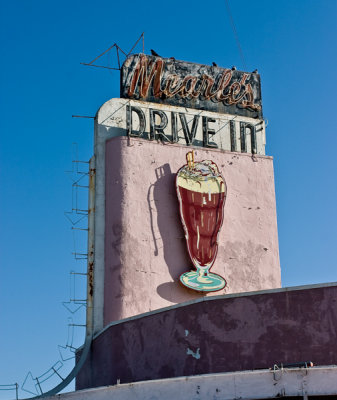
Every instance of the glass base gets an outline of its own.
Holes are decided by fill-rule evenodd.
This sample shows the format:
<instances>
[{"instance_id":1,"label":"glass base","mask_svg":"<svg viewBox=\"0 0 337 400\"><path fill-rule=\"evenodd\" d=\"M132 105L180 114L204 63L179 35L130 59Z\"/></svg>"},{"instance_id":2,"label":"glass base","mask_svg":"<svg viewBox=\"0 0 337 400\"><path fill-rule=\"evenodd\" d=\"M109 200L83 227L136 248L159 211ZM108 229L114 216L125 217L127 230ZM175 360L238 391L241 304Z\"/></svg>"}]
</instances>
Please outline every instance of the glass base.
<instances>
[{"instance_id":1,"label":"glass base","mask_svg":"<svg viewBox=\"0 0 337 400\"><path fill-rule=\"evenodd\" d=\"M185 273L180 276L180 280L183 285L193 290L203 292L209 292L218 291L222 289L226 286L226 280L219 275L213 273L209 273L205 276L200 276L197 271L191 271Z\"/></svg>"}]
</instances>

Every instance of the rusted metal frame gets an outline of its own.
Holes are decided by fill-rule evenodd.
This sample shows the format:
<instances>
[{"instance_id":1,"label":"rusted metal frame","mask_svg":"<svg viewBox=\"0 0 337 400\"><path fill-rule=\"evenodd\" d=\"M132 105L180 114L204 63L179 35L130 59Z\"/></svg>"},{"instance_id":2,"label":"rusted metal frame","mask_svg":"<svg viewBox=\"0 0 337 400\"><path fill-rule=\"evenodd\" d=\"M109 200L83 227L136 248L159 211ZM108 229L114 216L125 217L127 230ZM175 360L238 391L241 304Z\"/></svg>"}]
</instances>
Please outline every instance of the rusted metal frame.
<instances>
[{"instance_id":1,"label":"rusted metal frame","mask_svg":"<svg viewBox=\"0 0 337 400\"><path fill-rule=\"evenodd\" d=\"M93 295L94 273L94 225L95 203L95 177L96 173L95 166L95 161L94 157L90 160L89 167L89 204L88 229L89 227L88 236L88 249L87 276L88 274L87 283L87 297L86 320L86 325L80 325L86 327L86 333L85 342L79 359L72 371L68 375L61 383L52 389L44 393L40 387L41 395L28 399L37 399L55 395L67 386L76 376L84 364L86 360L90 350L93 337ZM76 326L78 325L74 324L72 325Z\"/></svg>"},{"instance_id":2,"label":"rusted metal frame","mask_svg":"<svg viewBox=\"0 0 337 400\"><path fill-rule=\"evenodd\" d=\"M204 116L202 118L203 138L203 146L207 148L216 148L218 147L216 143L213 142L213 143L209 141L209 136L212 135L212 136L216 133L214 129L210 129L208 125L209 122L213 123L217 121L213 118L212 118Z\"/></svg>"},{"instance_id":3,"label":"rusted metal frame","mask_svg":"<svg viewBox=\"0 0 337 400\"><path fill-rule=\"evenodd\" d=\"M74 163L81 163L88 164L90 163L86 161L76 160L71 161Z\"/></svg>"},{"instance_id":4,"label":"rusted metal frame","mask_svg":"<svg viewBox=\"0 0 337 400\"><path fill-rule=\"evenodd\" d=\"M166 113L160 110L155 110L151 108L149 109L150 117L150 140L158 139L161 140L166 140L167 142L171 142L165 134L164 131L168 124L168 119ZM161 121L159 125L155 124L155 115L157 115L160 117Z\"/></svg>"},{"instance_id":5,"label":"rusted metal frame","mask_svg":"<svg viewBox=\"0 0 337 400\"><path fill-rule=\"evenodd\" d=\"M74 185L73 183L73 187L88 188L88 186L84 185L79 185L75 183Z\"/></svg>"},{"instance_id":6,"label":"rusted metal frame","mask_svg":"<svg viewBox=\"0 0 337 400\"><path fill-rule=\"evenodd\" d=\"M70 302L79 303L81 304L86 303L86 299L76 299L70 298L70 300L69 298Z\"/></svg>"},{"instance_id":7,"label":"rusted metal frame","mask_svg":"<svg viewBox=\"0 0 337 400\"><path fill-rule=\"evenodd\" d=\"M249 123L244 122L240 122L240 132L241 148L241 152L243 153L247 153L247 141L246 143L247 135L247 127L250 131L251 149L251 154L255 154L257 153L257 149L256 132L255 125L253 125Z\"/></svg>"},{"instance_id":8,"label":"rusted metal frame","mask_svg":"<svg viewBox=\"0 0 337 400\"><path fill-rule=\"evenodd\" d=\"M172 139L172 143L178 143L179 141L178 133L177 128L177 113L175 112L171 112L171 123Z\"/></svg>"},{"instance_id":9,"label":"rusted metal frame","mask_svg":"<svg viewBox=\"0 0 337 400\"><path fill-rule=\"evenodd\" d=\"M76 115L72 115L72 118L86 118L93 119L96 117L92 116L84 116Z\"/></svg>"},{"instance_id":10,"label":"rusted metal frame","mask_svg":"<svg viewBox=\"0 0 337 400\"><path fill-rule=\"evenodd\" d=\"M60 361L57 361L57 362L43 374L39 376L34 378L31 373L32 372L29 372L26 378L26 380L28 376L31 376L32 380L37 382L35 384L35 389L39 391L40 393L37 398L42 397L44 397L45 393L43 392L41 384L46 381L50 378L55 374L60 377L60 378L63 382L63 378L57 371L61 368L62 368L64 364ZM25 384L24 382L22 389L23 390L33 394L35 393L23 388Z\"/></svg>"},{"instance_id":11,"label":"rusted metal frame","mask_svg":"<svg viewBox=\"0 0 337 400\"><path fill-rule=\"evenodd\" d=\"M187 123L187 125L191 123L193 120L194 122L194 118L196 115L200 116L202 114L203 110L200 110L197 114L185 112L184 114L188 116L193 116L193 119L190 119ZM181 127L177 132L177 141L178 143L179 132L183 131L183 127L181 123ZM172 119L172 115L175 114L176 116L177 112L172 111L171 113L171 117Z\"/></svg>"},{"instance_id":12,"label":"rusted metal frame","mask_svg":"<svg viewBox=\"0 0 337 400\"><path fill-rule=\"evenodd\" d=\"M82 209L76 208L72 208L72 211L75 211L77 213L83 213L88 214L88 212L89 210ZM75 185L76 187L89 188L89 186L77 185Z\"/></svg>"},{"instance_id":13,"label":"rusted metal frame","mask_svg":"<svg viewBox=\"0 0 337 400\"><path fill-rule=\"evenodd\" d=\"M231 151L234 152L236 151L236 131L235 124L234 120L231 120L230 123L230 135Z\"/></svg>"},{"instance_id":14,"label":"rusted metal frame","mask_svg":"<svg viewBox=\"0 0 337 400\"><path fill-rule=\"evenodd\" d=\"M243 64L244 68L246 69L245 57L244 56L239 39L238 35L233 18L231 13L229 4L228 0L225 0L225 3L229 17L232 27L233 31L237 44Z\"/></svg>"},{"instance_id":15,"label":"rusted metal frame","mask_svg":"<svg viewBox=\"0 0 337 400\"><path fill-rule=\"evenodd\" d=\"M115 68L103 66L93 64L81 63L80 64L82 65L95 67L108 69L111 70L120 70L120 68Z\"/></svg>"},{"instance_id":16,"label":"rusted metal frame","mask_svg":"<svg viewBox=\"0 0 337 400\"><path fill-rule=\"evenodd\" d=\"M191 132L189 129L186 119L185 114L179 112L179 116L183 130L185 138L187 145L193 145L193 141L195 137L200 116L198 114L193 116L193 122Z\"/></svg>"},{"instance_id":17,"label":"rusted metal frame","mask_svg":"<svg viewBox=\"0 0 337 400\"><path fill-rule=\"evenodd\" d=\"M106 117L100 124L103 125L116 114L117 114L119 110L125 107L125 104L123 104L113 112ZM130 100L126 103L129 104L130 104Z\"/></svg>"},{"instance_id":18,"label":"rusted metal frame","mask_svg":"<svg viewBox=\"0 0 337 400\"><path fill-rule=\"evenodd\" d=\"M18 390L19 386L18 383L13 383L15 384L6 384L0 385L0 391L11 391L15 390L16 394L16 400L18 400L19 399L18 394Z\"/></svg>"},{"instance_id":19,"label":"rusted metal frame","mask_svg":"<svg viewBox=\"0 0 337 400\"><path fill-rule=\"evenodd\" d=\"M108 69L113 70L121 70L121 67L119 51L120 51L127 57L132 51L136 46L141 38L143 38L143 54L144 52L144 32L143 32L129 52L127 53L116 43L115 43L102 53L90 62L88 63L79 63L82 65L95 67ZM110 67L99 65L94 64L95 61L114 48L115 47L116 49L117 58L118 64L118 68Z\"/></svg>"},{"instance_id":20,"label":"rusted metal frame","mask_svg":"<svg viewBox=\"0 0 337 400\"><path fill-rule=\"evenodd\" d=\"M116 51L118 63L118 65L119 71L121 69L120 62L119 52L119 48L120 47L116 46Z\"/></svg>"},{"instance_id":21,"label":"rusted metal frame","mask_svg":"<svg viewBox=\"0 0 337 400\"><path fill-rule=\"evenodd\" d=\"M54 367L51 367L55 374L63 381L64 379L57 371Z\"/></svg>"},{"instance_id":22,"label":"rusted metal frame","mask_svg":"<svg viewBox=\"0 0 337 400\"><path fill-rule=\"evenodd\" d=\"M82 171L64 171L66 172L83 175L84 176L88 176L89 174L88 172ZM82 179L81 177L80 179ZM78 182L77 180L76 182Z\"/></svg>"},{"instance_id":23,"label":"rusted metal frame","mask_svg":"<svg viewBox=\"0 0 337 400\"><path fill-rule=\"evenodd\" d=\"M102 53L89 63L85 65L90 65L98 59L109 51L114 47L116 46L116 43L115 43L106 50Z\"/></svg>"},{"instance_id":24,"label":"rusted metal frame","mask_svg":"<svg viewBox=\"0 0 337 400\"><path fill-rule=\"evenodd\" d=\"M116 47L126 56L127 56L127 52L126 54L122 48L120 48L116 43Z\"/></svg>"},{"instance_id":25,"label":"rusted metal frame","mask_svg":"<svg viewBox=\"0 0 337 400\"><path fill-rule=\"evenodd\" d=\"M251 152L252 154L256 154L257 152L257 143L256 132L255 125L249 124L251 139Z\"/></svg>"},{"instance_id":26,"label":"rusted metal frame","mask_svg":"<svg viewBox=\"0 0 337 400\"><path fill-rule=\"evenodd\" d=\"M227 119L227 123L226 121L219 129L215 131L215 135L216 134L226 127L230 122L230 121L234 121L238 116L237 114L236 116L233 116L235 117L231 119ZM222 118L219 119L222 120Z\"/></svg>"},{"instance_id":27,"label":"rusted metal frame","mask_svg":"<svg viewBox=\"0 0 337 400\"><path fill-rule=\"evenodd\" d=\"M83 212L75 208L71 209L76 212L75 213L75 214L80 215L84 215L84 216L88 215L88 212L87 211L83 211Z\"/></svg>"},{"instance_id":28,"label":"rusted metal frame","mask_svg":"<svg viewBox=\"0 0 337 400\"><path fill-rule=\"evenodd\" d=\"M143 32L138 39L134 45L128 53L127 56L129 56L134 48L135 48L138 43L143 36L143 54L144 52L144 32Z\"/></svg>"},{"instance_id":29,"label":"rusted metal frame","mask_svg":"<svg viewBox=\"0 0 337 400\"><path fill-rule=\"evenodd\" d=\"M76 173L80 175L80 177L74 181L73 182L72 187L76 187L80 184L79 183L84 177L88 176L88 173L85 173L81 171L76 170L78 171L75 171Z\"/></svg>"},{"instance_id":30,"label":"rusted metal frame","mask_svg":"<svg viewBox=\"0 0 337 400\"><path fill-rule=\"evenodd\" d=\"M31 375L32 379L36 381L35 387L39 390L40 394L30 399L35 399L42 398L56 394L67 386L76 376L79 371L82 367L86 359L90 349L93 336L93 292L92 288L93 282L93 271L94 249L94 214L95 206L94 202L95 196L95 163L94 158L89 161L89 208L88 212L89 216L88 229L88 253L85 254L75 253L75 256L79 254L88 257L88 264L87 273L73 273L76 274L87 275L87 300L72 299L71 301L86 303L87 307L86 313L86 325L72 324L69 325L86 327L86 338L80 358L73 369L65 379L57 372L63 365L63 363L59 361L50 368L47 372L40 376L35 378L29 373L26 378ZM46 392L43 392L41 384L51 377L55 373L62 381L61 383L52 389ZM19 385L15 383L16 395L16 399L18 399L18 389ZM58 364L62 364L58 369L54 368ZM40 379L47 375L47 377L41 380ZM52 375L47 374L52 371Z\"/></svg>"},{"instance_id":31,"label":"rusted metal frame","mask_svg":"<svg viewBox=\"0 0 337 400\"><path fill-rule=\"evenodd\" d=\"M41 393L42 395L43 393L39 380L37 376L35 379L37 383L39 389Z\"/></svg>"},{"instance_id":32,"label":"rusted metal frame","mask_svg":"<svg viewBox=\"0 0 337 400\"><path fill-rule=\"evenodd\" d=\"M82 253L75 252L71 253L75 256L75 258L79 256L84 256L81 258L88 258L88 257L87 253Z\"/></svg>"},{"instance_id":33,"label":"rusted metal frame","mask_svg":"<svg viewBox=\"0 0 337 400\"><path fill-rule=\"evenodd\" d=\"M246 133L245 130L245 123L240 122L240 133L241 151L243 153L247 153Z\"/></svg>"},{"instance_id":34,"label":"rusted metal frame","mask_svg":"<svg viewBox=\"0 0 337 400\"><path fill-rule=\"evenodd\" d=\"M120 66L118 50L119 48L122 52L123 50L115 43L106 50L89 63L79 63L82 65L108 69L113 70L120 70ZM94 64L93 63L109 51L113 49L115 46L116 48L119 68L108 67ZM126 55L124 51L123 53Z\"/></svg>"},{"instance_id":35,"label":"rusted metal frame","mask_svg":"<svg viewBox=\"0 0 337 400\"><path fill-rule=\"evenodd\" d=\"M70 217L69 218L68 214L73 214L73 212L64 212L64 214L66 217L74 227L76 225L80 222L88 215L86 214L74 213L77 215L81 215L81 216L76 222L72 221Z\"/></svg>"},{"instance_id":36,"label":"rusted metal frame","mask_svg":"<svg viewBox=\"0 0 337 400\"><path fill-rule=\"evenodd\" d=\"M84 273L71 271L70 274L73 275L89 275L86 273Z\"/></svg>"},{"instance_id":37,"label":"rusted metal frame","mask_svg":"<svg viewBox=\"0 0 337 400\"><path fill-rule=\"evenodd\" d=\"M126 108L126 117L127 133L129 137L141 137L145 131L146 125L145 115L142 109L139 107L127 105ZM139 129L137 134L134 133L132 125L132 113L133 111L137 113L139 120Z\"/></svg>"}]
</instances>

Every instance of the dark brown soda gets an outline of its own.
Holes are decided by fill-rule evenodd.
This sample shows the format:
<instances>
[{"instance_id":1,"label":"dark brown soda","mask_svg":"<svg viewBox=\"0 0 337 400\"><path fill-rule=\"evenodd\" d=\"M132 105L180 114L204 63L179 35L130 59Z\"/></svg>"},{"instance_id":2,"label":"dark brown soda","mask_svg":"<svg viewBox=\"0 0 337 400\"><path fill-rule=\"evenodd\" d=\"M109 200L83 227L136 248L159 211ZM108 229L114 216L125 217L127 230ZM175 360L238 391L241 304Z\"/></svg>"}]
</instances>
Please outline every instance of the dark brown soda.
<instances>
[{"instance_id":1,"label":"dark brown soda","mask_svg":"<svg viewBox=\"0 0 337 400\"><path fill-rule=\"evenodd\" d=\"M182 187L178 186L180 201L180 210L185 232L189 254L194 265L204 267L213 265L218 250L217 239L218 233L221 227L223 219L223 207L226 196L225 192L215 193L202 193L189 190Z\"/></svg>"}]
</instances>

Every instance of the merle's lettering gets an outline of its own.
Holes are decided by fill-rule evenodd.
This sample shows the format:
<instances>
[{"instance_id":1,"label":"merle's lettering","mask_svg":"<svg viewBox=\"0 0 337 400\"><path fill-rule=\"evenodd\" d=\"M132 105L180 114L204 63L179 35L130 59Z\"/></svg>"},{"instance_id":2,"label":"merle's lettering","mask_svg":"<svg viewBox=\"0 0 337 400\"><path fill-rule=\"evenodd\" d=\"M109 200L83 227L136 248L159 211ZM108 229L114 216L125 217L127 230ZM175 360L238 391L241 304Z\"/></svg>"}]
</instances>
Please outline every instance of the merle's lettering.
<instances>
[{"instance_id":1,"label":"merle's lettering","mask_svg":"<svg viewBox=\"0 0 337 400\"><path fill-rule=\"evenodd\" d=\"M259 75L257 74L222 68L206 66L157 57L139 54L128 57L123 65L122 74L121 96L130 98L171 104L225 113L232 113L257 118L262 116Z\"/></svg>"}]
</instances>

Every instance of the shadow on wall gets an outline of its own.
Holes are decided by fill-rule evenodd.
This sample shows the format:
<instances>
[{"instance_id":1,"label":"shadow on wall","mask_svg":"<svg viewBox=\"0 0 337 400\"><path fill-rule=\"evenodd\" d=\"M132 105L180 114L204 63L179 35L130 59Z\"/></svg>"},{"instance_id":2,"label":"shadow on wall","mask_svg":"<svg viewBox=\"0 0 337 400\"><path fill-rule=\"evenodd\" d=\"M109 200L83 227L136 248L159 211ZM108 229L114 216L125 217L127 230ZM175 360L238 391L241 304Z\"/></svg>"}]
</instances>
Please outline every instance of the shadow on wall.
<instances>
[{"instance_id":1,"label":"shadow on wall","mask_svg":"<svg viewBox=\"0 0 337 400\"><path fill-rule=\"evenodd\" d=\"M124 200L123 193L123 183L120 174L120 170L119 166L122 162L121 147L114 142L112 138L113 132L111 132L111 128L105 127L104 135L111 138L106 141L106 160L112 161L106 164L105 187L106 204L105 202L105 270L104 274L105 278L104 295L104 323L105 325L112 321L120 318L122 307L122 298L125 284L122 278L122 272L121 245L123 234L123 228L122 213ZM113 307L107 306L113 303ZM113 203L113 207L109 206Z\"/></svg>"},{"instance_id":2,"label":"shadow on wall","mask_svg":"<svg viewBox=\"0 0 337 400\"><path fill-rule=\"evenodd\" d=\"M150 218L151 228L154 245L154 256L158 257L161 250L169 272L173 281L162 284L157 287L157 293L163 298L173 303L179 303L193 299L197 296L203 297L205 294L195 292L184 287L180 284L179 279L180 275L185 272L191 270L193 266L188 254L183 227L180 219L178 199L176 193L175 182L176 174L171 171L171 166L167 163L155 169L157 181L149 187L147 200L150 213ZM155 203L155 209L151 208L151 203ZM158 233L158 229L160 234L160 238L158 241Z\"/></svg>"}]
</instances>

